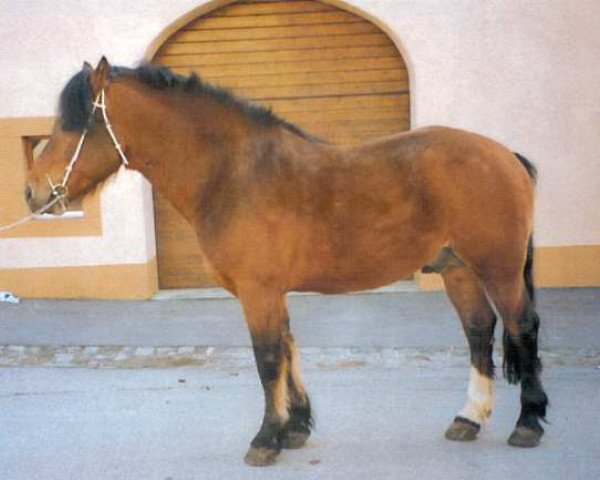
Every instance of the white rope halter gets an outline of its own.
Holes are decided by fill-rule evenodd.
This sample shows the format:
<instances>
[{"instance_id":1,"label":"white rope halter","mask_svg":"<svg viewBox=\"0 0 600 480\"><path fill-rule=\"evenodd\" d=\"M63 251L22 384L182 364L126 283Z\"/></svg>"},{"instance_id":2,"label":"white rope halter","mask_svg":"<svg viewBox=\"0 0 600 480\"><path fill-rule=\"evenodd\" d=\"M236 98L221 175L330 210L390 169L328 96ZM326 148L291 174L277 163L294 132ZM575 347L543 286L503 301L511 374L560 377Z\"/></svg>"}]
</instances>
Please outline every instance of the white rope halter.
<instances>
[{"instance_id":1,"label":"white rope halter","mask_svg":"<svg viewBox=\"0 0 600 480\"><path fill-rule=\"evenodd\" d=\"M79 158L89 129L85 128L81 135L75 150L68 164L65 169L61 183L55 184L49 175L45 175L52 189L52 194L49 201L43 206L31 214L20 219L10 224L0 227L0 232L6 231L26 222L38 215L44 213L57 203L59 203L64 212L67 207L67 183L74 167ZM90 117L90 121L97 109L101 109L105 126L117 151L119 154L122 165L126 167L129 166L129 162L120 144L117 139L107 113L107 109L104 88L95 99Z\"/></svg>"},{"instance_id":2,"label":"white rope halter","mask_svg":"<svg viewBox=\"0 0 600 480\"><path fill-rule=\"evenodd\" d=\"M49 176L47 176L49 182L52 188L52 192L53 196L59 198L59 202L64 211L66 208L67 183L75 164L78 160L88 133L88 128L84 128L79 141L72 157L64 172L63 178L60 184L54 184ZM101 110L106 128L116 149L119 154L122 165L126 167L130 164L120 144L117 139L107 114L107 109L105 97L105 91L103 88L94 102L90 118L94 115L97 109Z\"/></svg>"}]
</instances>

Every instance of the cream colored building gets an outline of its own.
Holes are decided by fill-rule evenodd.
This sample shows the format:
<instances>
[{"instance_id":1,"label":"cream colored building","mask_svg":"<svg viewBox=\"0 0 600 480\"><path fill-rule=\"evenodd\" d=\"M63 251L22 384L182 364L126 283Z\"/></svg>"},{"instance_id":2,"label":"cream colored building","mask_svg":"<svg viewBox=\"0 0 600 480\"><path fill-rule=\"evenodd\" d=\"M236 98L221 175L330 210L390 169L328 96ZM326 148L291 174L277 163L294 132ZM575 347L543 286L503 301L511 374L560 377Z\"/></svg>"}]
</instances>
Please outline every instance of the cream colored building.
<instances>
[{"instance_id":1,"label":"cream colored building","mask_svg":"<svg viewBox=\"0 0 600 480\"><path fill-rule=\"evenodd\" d=\"M258 1L246 2L187 0L65 0L60 2L3 0L0 18L0 180L0 226L27 214L22 194L25 171L33 157L37 141L50 133L58 95L64 84L87 60L94 64L104 53L113 64L132 66L143 60L156 60L179 68L182 73L196 68L249 96L282 108L287 119L332 135L334 140L364 139L390 131L435 124L464 128L490 136L530 158L538 166L539 178L536 218L537 280L540 286L600 286L600 2L593 0L496 0L388 0ZM156 224L169 225L162 207L156 208L150 185L135 172L122 171L67 218L36 219L0 235L0 288L22 296L45 297L148 298L169 284L166 276L185 267L186 258L167 259L180 253L176 243L157 250ZM291 108L297 104L326 105L340 115L327 126L316 122L317 115ZM437 280L416 275L422 289L438 287ZM260 61L255 73L261 85L250 84L248 72ZM205 285L207 280L187 278L182 285ZM321 72L316 66L327 70L322 82L313 82ZM292 77L304 80L295 86Z\"/></svg>"}]
</instances>

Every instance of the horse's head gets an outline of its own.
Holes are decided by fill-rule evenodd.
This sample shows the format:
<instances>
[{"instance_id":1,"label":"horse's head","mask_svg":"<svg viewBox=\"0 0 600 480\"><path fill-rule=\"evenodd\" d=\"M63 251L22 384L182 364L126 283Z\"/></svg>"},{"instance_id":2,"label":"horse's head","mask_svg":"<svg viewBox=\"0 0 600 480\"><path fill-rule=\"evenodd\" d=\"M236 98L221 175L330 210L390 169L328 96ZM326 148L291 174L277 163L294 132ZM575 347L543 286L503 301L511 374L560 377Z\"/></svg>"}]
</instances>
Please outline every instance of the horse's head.
<instances>
[{"instance_id":1,"label":"horse's head","mask_svg":"<svg viewBox=\"0 0 600 480\"><path fill-rule=\"evenodd\" d=\"M53 213L62 213L60 203L80 197L117 170L120 164L119 155L106 127L101 108L94 107L94 102L106 87L109 80L110 67L106 59L102 58L95 70L86 62L83 67L66 85L60 96L59 113L51 136L47 145L33 165L27 177L25 189L25 198L31 210L36 211L59 197L62 202L55 202L47 211Z\"/></svg>"}]
</instances>

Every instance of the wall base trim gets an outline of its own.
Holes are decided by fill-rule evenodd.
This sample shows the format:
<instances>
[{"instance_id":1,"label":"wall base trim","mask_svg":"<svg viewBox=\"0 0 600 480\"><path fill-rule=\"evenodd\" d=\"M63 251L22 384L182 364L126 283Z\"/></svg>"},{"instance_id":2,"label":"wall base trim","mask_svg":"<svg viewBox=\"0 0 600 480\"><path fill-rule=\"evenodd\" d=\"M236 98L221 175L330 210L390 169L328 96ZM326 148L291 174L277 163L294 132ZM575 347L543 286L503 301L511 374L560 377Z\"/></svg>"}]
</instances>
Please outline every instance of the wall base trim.
<instances>
[{"instance_id":1,"label":"wall base trim","mask_svg":"<svg viewBox=\"0 0 600 480\"><path fill-rule=\"evenodd\" d=\"M156 256L144 264L101 265L89 266L43 268L9 269L0 269L0 290L7 290L20 297L39 298L55 298L68 299L83 298L106 299L149 299L158 292L158 278Z\"/></svg>"},{"instance_id":2,"label":"wall base trim","mask_svg":"<svg viewBox=\"0 0 600 480\"><path fill-rule=\"evenodd\" d=\"M536 287L556 288L563 287L600 287L600 245L576 245L573 246L539 247L535 248L534 267L535 283ZM440 275L434 274L419 274L417 280L421 291L444 290L443 282Z\"/></svg>"},{"instance_id":3,"label":"wall base trim","mask_svg":"<svg viewBox=\"0 0 600 480\"><path fill-rule=\"evenodd\" d=\"M0 269L0 290L9 291L20 297L41 298L150 299L158 292L158 278L156 256L149 261L144 264L105 265L70 267L13 269ZM535 253L534 268L536 286L549 288L568 287L600 287L600 244L579 246L537 247ZM432 274L417 274L415 279L421 291L443 290L443 283L440 275Z\"/></svg>"}]
</instances>

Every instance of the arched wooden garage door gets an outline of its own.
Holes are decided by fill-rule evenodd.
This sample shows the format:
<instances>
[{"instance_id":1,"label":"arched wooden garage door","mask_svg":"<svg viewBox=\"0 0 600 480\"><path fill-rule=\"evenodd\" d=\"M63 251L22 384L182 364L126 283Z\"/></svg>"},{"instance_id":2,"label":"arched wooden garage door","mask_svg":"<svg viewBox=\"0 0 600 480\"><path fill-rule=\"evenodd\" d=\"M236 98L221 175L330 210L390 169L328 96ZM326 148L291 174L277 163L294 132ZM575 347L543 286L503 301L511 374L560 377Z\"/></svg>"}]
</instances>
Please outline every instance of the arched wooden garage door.
<instances>
[{"instance_id":1,"label":"arched wooden garage door","mask_svg":"<svg viewBox=\"0 0 600 480\"><path fill-rule=\"evenodd\" d=\"M274 112L310 132L336 143L354 143L409 129L409 87L406 66L398 50L386 34L367 19L318 1L306 0L264 1L238 1L194 19L167 39L152 61L170 67L182 74L197 73L204 79L229 88L245 97L270 105ZM160 288L178 288L210 286L210 281L203 272L202 261L193 231L166 201L157 196L155 200L159 278Z\"/></svg>"}]
</instances>

